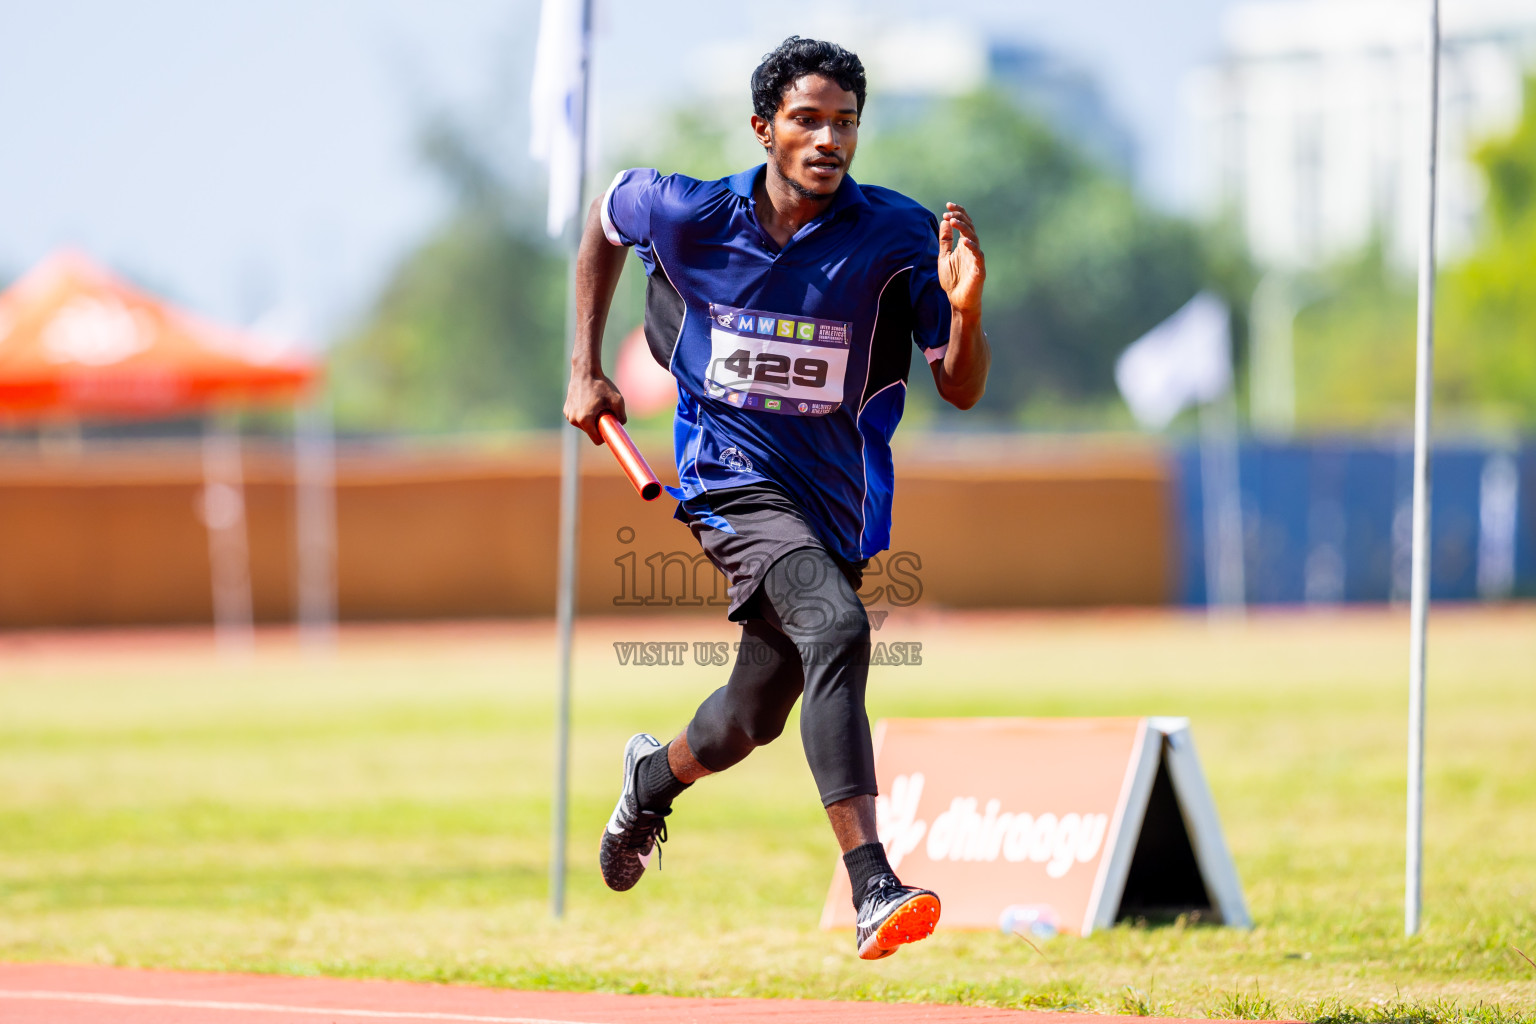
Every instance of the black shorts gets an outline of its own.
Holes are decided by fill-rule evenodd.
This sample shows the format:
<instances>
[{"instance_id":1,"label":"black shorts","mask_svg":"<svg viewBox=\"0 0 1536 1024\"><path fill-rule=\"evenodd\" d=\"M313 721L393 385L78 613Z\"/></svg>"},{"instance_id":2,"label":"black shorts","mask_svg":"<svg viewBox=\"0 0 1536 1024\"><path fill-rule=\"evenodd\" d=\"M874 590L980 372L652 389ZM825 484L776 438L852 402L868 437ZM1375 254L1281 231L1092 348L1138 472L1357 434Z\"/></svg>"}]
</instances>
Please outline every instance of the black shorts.
<instances>
[{"instance_id":1,"label":"black shorts","mask_svg":"<svg viewBox=\"0 0 1536 1024\"><path fill-rule=\"evenodd\" d=\"M869 559L851 563L832 553L807 522L795 501L774 485L766 483L708 492L706 496L714 515L726 521L735 532L729 533L678 507L673 516L688 525L707 557L728 578L728 618L734 622L756 617L755 600L764 575L775 562L792 551L810 547L826 550L857 592Z\"/></svg>"}]
</instances>

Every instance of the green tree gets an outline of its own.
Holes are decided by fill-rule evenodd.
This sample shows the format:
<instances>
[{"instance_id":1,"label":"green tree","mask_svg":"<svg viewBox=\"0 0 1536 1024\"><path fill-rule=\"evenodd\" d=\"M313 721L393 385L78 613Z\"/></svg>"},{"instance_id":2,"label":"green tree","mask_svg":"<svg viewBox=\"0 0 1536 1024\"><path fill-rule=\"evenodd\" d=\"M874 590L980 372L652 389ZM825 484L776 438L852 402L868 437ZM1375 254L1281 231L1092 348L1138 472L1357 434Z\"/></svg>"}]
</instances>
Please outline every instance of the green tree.
<instances>
[{"instance_id":1,"label":"green tree","mask_svg":"<svg viewBox=\"0 0 1536 1024\"><path fill-rule=\"evenodd\" d=\"M1056 408L1065 403L1117 404L1112 366L1123 348L1180 306L1209 281L1201 238L1191 224L1154 212L1138 200L1128 184L1103 169L1005 97L985 92L939 103L914 122L870 134L855 163L855 176L900 190L938 212L946 201L962 202L977 221L988 263L986 324L994 353L994 371L982 408L1001 418L1016 418L1033 402Z\"/></svg>"},{"instance_id":2,"label":"green tree","mask_svg":"<svg viewBox=\"0 0 1536 1024\"><path fill-rule=\"evenodd\" d=\"M1459 427L1508 429L1536 427L1536 291L1531 284L1536 266L1536 82L1527 83L1524 119L1510 136L1484 144L1475 156L1487 182L1487 202L1476 248L1462 260L1440 271L1435 356L1436 421ZM1417 287L1411 274L1390 265L1379 239L1357 254L1309 276L1307 289L1320 297L1298 315L1295 340L1298 421L1314 430L1410 424L1414 400L1414 348Z\"/></svg>"},{"instance_id":3,"label":"green tree","mask_svg":"<svg viewBox=\"0 0 1536 1024\"><path fill-rule=\"evenodd\" d=\"M338 425L345 429L420 431L542 427L557 425L561 406L566 263L562 253L535 226L519 219L519 212L543 206L517 194L451 123L439 122L426 133L422 147L429 164L450 189L454 202L450 217L396 267L361 328L338 347L332 365Z\"/></svg>"},{"instance_id":4,"label":"green tree","mask_svg":"<svg viewBox=\"0 0 1536 1024\"><path fill-rule=\"evenodd\" d=\"M1536 80L1526 82L1524 116L1512 135L1483 145L1476 157L1488 185L1486 214L1478 247L1468 258L1443 276L1444 299L1436 357L1437 395L1468 417L1503 426L1536 427L1536 250Z\"/></svg>"},{"instance_id":5,"label":"green tree","mask_svg":"<svg viewBox=\"0 0 1536 1024\"><path fill-rule=\"evenodd\" d=\"M1392 265L1382 240L1378 237L1360 251L1299 279L1299 290L1311 299L1296 316L1294 335L1297 423L1309 429L1362 429L1389 424L1411 424L1414 400L1414 348L1415 288L1413 280Z\"/></svg>"}]
</instances>

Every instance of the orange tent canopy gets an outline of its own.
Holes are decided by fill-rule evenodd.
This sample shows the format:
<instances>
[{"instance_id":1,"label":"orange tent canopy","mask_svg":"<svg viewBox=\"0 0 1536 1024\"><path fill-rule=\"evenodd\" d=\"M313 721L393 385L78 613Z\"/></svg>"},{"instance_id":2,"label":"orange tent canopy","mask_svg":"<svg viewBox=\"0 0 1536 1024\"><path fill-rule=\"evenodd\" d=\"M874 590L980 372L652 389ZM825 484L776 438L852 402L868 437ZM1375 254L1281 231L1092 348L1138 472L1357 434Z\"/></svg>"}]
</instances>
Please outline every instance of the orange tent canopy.
<instances>
[{"instance_id":1,"label":"orange tent canopy","mask_svg":"<svg viewBox=\"0 0 1536 1024\"><path fill-rule=\"evenodd\" d=\"M47 258L0 295L0 414L171 415L198 412L215 406L292 402L316 381L320 369L313 360L296 354L286 343L204 321L137 290L78 253L60 252Z\"/></svg>"}]
</instances>

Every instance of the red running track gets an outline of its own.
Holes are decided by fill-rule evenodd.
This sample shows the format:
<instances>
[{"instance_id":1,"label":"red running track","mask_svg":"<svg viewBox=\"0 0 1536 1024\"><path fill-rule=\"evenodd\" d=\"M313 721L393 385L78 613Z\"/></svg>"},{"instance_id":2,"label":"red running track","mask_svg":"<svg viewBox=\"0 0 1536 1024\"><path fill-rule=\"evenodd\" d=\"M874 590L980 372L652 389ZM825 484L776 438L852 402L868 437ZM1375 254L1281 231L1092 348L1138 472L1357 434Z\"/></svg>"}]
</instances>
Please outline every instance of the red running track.
<instances>
[{"instance_id":1,"label":"red running track","mask_svg":"<svg viewBox=\"0 0 1536 1024\"><path fill-rule=\"evenodd\" d=\"M305 1022L419 1024L426 1022L476 1022L490 1024L721 1024L768 1022L775 1024L914 1024L919 1021L946 1024L1146 1024L1145 1018L949 1006L800 1000L679 998L662 996L513 991L405 982L203 973L39 964L0 964L0 1020L8 1024L293 1024Z\"/></svg>"}]
</instances>

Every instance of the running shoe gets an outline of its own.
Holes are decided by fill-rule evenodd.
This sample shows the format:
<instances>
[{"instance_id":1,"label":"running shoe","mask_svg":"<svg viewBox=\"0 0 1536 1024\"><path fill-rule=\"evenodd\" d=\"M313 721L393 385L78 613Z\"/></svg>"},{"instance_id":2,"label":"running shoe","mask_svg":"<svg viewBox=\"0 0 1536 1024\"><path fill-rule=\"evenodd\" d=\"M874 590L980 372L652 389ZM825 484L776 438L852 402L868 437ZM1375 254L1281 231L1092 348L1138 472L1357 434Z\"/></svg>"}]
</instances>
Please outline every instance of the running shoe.
<instances>
[{"instance_id":1,"label":"running shoe","mask_svg":"<svg viewBox=\"0 0 1536 1024\"><path fill-rule=\"evenodd\" d=\"M858 912L856 938L859 958L867 960L881 959L894 953L901 945L921 940L932 934L940 917L940 901L932 891L901 884L894 874L883 874L870 880Z\"/></svg>"},{"instance_id":2,"label":"running shoe","mask_svg":"<svg viewBox=\"0 0 1536 1024\"><path fill-rule=\"evenodd\" d=\"M665 819L670 810L658 813L641 809L638 799L637 774L639 760L665 747L651 734L640 733L631 737L625 746L621 795L603 833L600 848L600 868L605 883L614 891L626 891L636 884L667 837Z\"/></svg>"}]
</instances>

